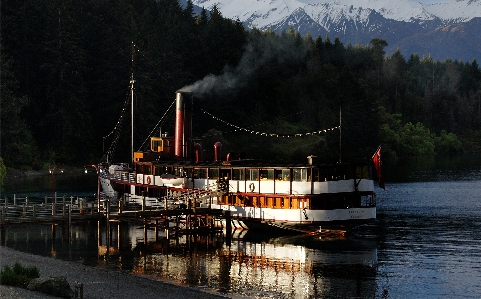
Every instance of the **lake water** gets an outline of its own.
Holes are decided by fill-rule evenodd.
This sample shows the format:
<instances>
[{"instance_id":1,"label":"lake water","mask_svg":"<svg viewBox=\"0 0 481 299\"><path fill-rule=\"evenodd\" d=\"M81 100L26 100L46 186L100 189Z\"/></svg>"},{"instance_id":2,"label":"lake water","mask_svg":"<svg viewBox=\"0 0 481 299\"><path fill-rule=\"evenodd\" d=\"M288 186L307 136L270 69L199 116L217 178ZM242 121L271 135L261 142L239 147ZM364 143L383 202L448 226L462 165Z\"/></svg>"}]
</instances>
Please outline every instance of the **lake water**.
<instances>
[{"instance_id":1,"label":"lake water","mask_svg":"<svg viewBox=\"0 0 481 299\"><path fill-rule=\"evenodd\" d=\"M94 221L76 225L69 231L67 227L46 225L7 228L3 242L7 246L23 251L79 262L87 265L120 270L178 284L210 289L226 294L249 298L481 298L481 158L470 156L453 162L425 159L395 166L386 165L386 190L377 189L378 220L375 224L358 227L347 238L335 240L306 236L270 236L255 234L240 235L228 245L222 236L170 239L162 232L134 223L112 223L107 227L106 223Z\"/></svg>"}]
</instances>

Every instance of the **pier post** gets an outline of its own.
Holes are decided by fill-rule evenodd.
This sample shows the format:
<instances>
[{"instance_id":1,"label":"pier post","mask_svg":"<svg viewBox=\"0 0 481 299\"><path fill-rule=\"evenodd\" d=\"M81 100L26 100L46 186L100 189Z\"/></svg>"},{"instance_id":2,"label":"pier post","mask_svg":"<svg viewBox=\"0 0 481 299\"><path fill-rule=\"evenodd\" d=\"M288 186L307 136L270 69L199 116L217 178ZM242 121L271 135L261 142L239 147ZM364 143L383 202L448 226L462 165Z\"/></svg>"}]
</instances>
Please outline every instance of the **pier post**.
<instances>
[{"instance_id":1,"label":"pier post","mask_svg":"<svg viewBox=\"0 0 481 299\"><path fill-rule=\"evenodd\" d=\"M69 231L71 231L72 220L71 217L72 206L70 205L68 205L68 219Z\"/></svg>"},{"instance_id":2,"label":"pier post","mask_svg":"<svg viewBox=\"0 0 481 299\"><path fill-rule=\"evenodd\" d=\"M148 236L147 232L148 234L147 223L147 218L144 217L143 220L143 226L144 240L144 244L147 244L148 240Z\"/></svg>"},{"instance_id":3,"label":"pier post","mask_svg":"<svg viewBox=\"0 0 481 299\"><path fill-rule=\"evenodd\" d=\"M179 230L180 222L179 218L179 215L177 215L176 218L176 230L174 231L178 232Z\"/></svg>"},{"instance_id":4,"label":"pier post","mask_svg":"<svg viewBox=\"0 0 481 299\"><path fill-rule=\"evenodd\" d=\"M3 224L5 221L5 213L6 207L2 207L1 210L1 223Z\"/></svg>"},{"instance_id":5,"label":"pier post","mask_svg":"<svg viewBox=\"0 0 481 299\"><path fill-rule=\"evenodd\" d=\"M118 202L118 212L119 216L122 215L123 205L123 197L124 199L123 195L122 197Z\"/></svg>"},{"instance_id":6,"label":"pier post","mask_svg":"<svg viewBox=\"0 0 481 299\"><path fill-rule=\"evenodd\" d=\"M33 205L32 210L32 216L34 220L36 217L36 205Z\"/></svg>"},{"instance_id":7,"label":"pier post","mask_svg":"<svg viewBox=\"0 0 481 299\"><path fill-rule=\"evenodd\" d=\"M209 224L211 228L211 232L214 233L215 231L215 225L214 216L211 215L209 218Z\"/></svg>"},{"instance_id":8,"label":"pier post","mask_svg":"<svg viewBox=\"0 0 481 299\"><path fill-rule=\"evenodd\" d=\"M25 197L25 202L27 206L29 202L28 201L28 197Z\"/></svg>"},{"instance_id":9,"label":"pier post","mask_svg":"<svg viewBox=\"0 0 481 299\"><path fill-rule=\"evenodd\" d=\"M74 294L74 298L83 299L83 284L81 283L75 282L74 285L74 290L75 288Z\"/></svg>"},{"instance_id":10,"label":"pier post","mask_svg":"<svg viewBox=\"0 0 481 299\"><path fill-rule=\"evenodd\" d=\"M225 211L225 215L226 231L226 242L229 247L231 243L232 231L231 216L231 212L229 211Z\"/></svg>"},{"instance_id":11,"label":"pier post","mask_svg":"<svg viewBox=\"0 0 481 299\"><path fill-rule=\"evenodd\" d=\"M13 205L16 206L17 205L17 201L16 196L14 193Z\"/></svg>"},{"instance_id":12,"label":"pier post","mask_svg":"<svg viewBox=\"0 0 481 299\"><path fill-rule=\"evenodd\" d=\"M107 222L109 221L110 215L110 200L107 200L105 201L106 205L106 214Z\"/></svg>"},{"instance_id":13,"label":"pier post","mask_svg":"<svg viewBox=\"0 0 481 299\"><path fill-rule=\"evenodd\" d=\"M9 206L8 205L8 198L5 198L5 207Z\"/></svg>"},{"instance_id":14,"label":"pier post","mask_svg":"<svg viewBox=\"0 0 481 299\"><path fill-rule=\"evenodd\" d=\"M23 206L22 217L26 217L26 205L24 202Z\"/></svg>"},{"instance_id":15,"label":"pier post","mask_svg":"<svg viewBox=\"0 0 481 299\"><path fill-rule=\"evenodd\" d=\"M65 196L63 196L62 201L62 216L65 217L66 215L66 205Z\"/></svg>"}]
</instances>

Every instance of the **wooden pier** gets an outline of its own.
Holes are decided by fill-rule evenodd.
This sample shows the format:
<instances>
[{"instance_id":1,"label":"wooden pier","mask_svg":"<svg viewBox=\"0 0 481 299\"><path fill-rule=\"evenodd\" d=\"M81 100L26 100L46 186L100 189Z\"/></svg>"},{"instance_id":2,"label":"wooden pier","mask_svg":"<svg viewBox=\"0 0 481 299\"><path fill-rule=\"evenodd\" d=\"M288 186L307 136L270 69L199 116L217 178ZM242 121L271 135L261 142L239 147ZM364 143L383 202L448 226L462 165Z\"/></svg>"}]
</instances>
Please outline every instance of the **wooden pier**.
<instances>
[{"instance_id":1,"label":"wooden pier","mask_svg":"<svg viewBox=\"0 0 481 299\"><path fill-rule=\"evenodd\" d=\"M0 227L3 231L5 227L40 223L51 224L79 222L91 219L105 219L109 221L127 221L141 223L147 226L166 229L177 235L186 234L207 234L223 232L222 219L228 218L230 223L230 214L220 209L201 208L197 207L168 209L142 206L127 206L120 200L113 201L104 199L100 201L76 197L63 197L59 198L46 197L42 199L20 198L7 199L9 198L0 199ZM230 232L230 225L225 228Z\"/></svg>"},{"instance_id":2,"label":"wooden pier","mask_svg":"<svg viewBox=\"0 0 481 299\"><path fill-rule=\"evenodd\" d=\"M84 200L77 197L65 197L52 199L46 196L42 202L38 198L34 199L26 197L21 198L15 197L13 199L5 198L0 200L0 224L2 227L22 224L37 223L52 223L72 221L90 218L98 217L99 213L93 203L88 203Z\"/></svg>"}]
</instances>

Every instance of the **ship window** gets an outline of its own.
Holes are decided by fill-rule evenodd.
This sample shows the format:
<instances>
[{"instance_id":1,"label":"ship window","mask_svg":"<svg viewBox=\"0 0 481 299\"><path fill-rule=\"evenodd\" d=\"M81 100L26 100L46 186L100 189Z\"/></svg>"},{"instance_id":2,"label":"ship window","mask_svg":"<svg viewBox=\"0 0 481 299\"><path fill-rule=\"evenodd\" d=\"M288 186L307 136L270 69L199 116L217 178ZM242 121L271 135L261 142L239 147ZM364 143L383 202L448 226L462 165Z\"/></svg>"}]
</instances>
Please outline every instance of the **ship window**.
<instances>
[{"instance_id":1,"label":"ship window","mask_svg":"<svg viewBox=\"0 0 481 299\"><path fill-rule=\"evenodd\" d=\"M356 178L370 179L369 178L369 171L368 166L359 166L357 167L356 168Z\"/></svg>"},{"instance_id":2,"label":"ship window","mask_svg":"<svg viewBox=\"0 0 481 299\"><path fill-rule=\"evenodd\" d=\"M282 170L277 169L274 171L274 175L275 179L281 181L282 179Z\"/></svg>"},{"instance_id":3,"label":"ship window","mask_svg":"<svg viewBox=\"0 0 481 299\"><path fill-rule=\"evenodd\" d=\"M320 181L319 170L318 168L313 168L312 171L313 181L316 182Z\"/></svg>"},{"instance_id":4,"label":"ship window","mask_svg":"<svg viewBox=\"0 0 481 299\"><path fill-rule=\"evenodd\" d=\"M327 180L330 181L336 181L344 178L344 176L340 170L339 168L334 168L332 169L327 169L325 170L327 174Z\"/></svg>"},{"instance_id":5,"label":"ship window","mask_svg":"<svg viewBox=\"0 0 481 299\"><path fill-rule=\"evenodd\" d=\"M299 169L293 169L293 181L307 181L307 169L303 168Z\"/></svg>"},{"instance_id":6,"label":"ship window","mask_svg":"<svg viewBox=\"0 0 481 299\"><path fill-rule=\"evenodd\" d=\"M230 179L232 175L230 174L232 173L231 169L221 169L220 172L220 178L223 178L227 180L231 180Z\"/></svg>"},{"instance_id":7,"label":"ship window","mask_svg":"<svg viewBox=\"0 0 481 299\"><path fill-rule=\"evenodd\" d=\"M162 147L162 140L160 139L152 139L151 144L151 151L156 152L161 152L163 150Z\"/></svg>"},{"instance_id":8,"label":"ship window","mask_svg":"<svg viewBox=\"0 0 481 299\"><path fill-rule=\"evenodd\" d=\"M246 176L246 180L254 180L252 181L258 180L258 175L259 177L258 173L259 173L258 169L247 169Z\"/></svg>"},{"instance_id":9,"label":"ship window","mask_svg":"<svg viewBox=\"0 0 481 299\"><path fill-rule=\"evenodd\" d=\"M143 169L143 173L147 175L151 175L152 173L151 166L149 165L144 165Z\"/></svg>"},{"instance_id":10,"label":"ship window","mask_svg":"<svg viewBox=\"0 0 481 299\"><path fill-rule=\"evenodd\" d=\"M274 178L274 170L272 169L261 169L260 171L259 169L260 179L263 180L273 180Z\"/></svg>"},{"instance_id":11,"label":"ship window","mask_svg":"<svg viewBox=\"0 0 481 299\"><path fill-rule=\"evenodd\" d=\"M232 179L237 180L244 180L244 169L233 169L232 172Z\"/></svg>"},{"instance_id":12,"label":"ship window","mask_svg":"<svg viewBox=\"0 0 481 299\"><path fill-rule=\"evenodd\" d=\"M366 196L362 196L361 199L360 206L368 207L372 206L376 206L376 200L375 195L368 195Z\"/></svg>"},{"instance_id":13,"label":"ship window","mask_svg":"<svg viewBox=\"0 0 481 299\"><path fill-rule=\"evenodd\" d=\"M209 168L208 173L208 178L211 179L218 179L219 175L219 170L216 168Z\"/></svg>"},{"instance_id":14,"label":"ship window","mask_svg":"<svg viewBox=\"0 0 481 299\"><path fill-rule=\"evenodd\" d=\"M182 177L184 176L184 172L182 167L178 168L176 168L178 167L174 168L174 175L178 176L182 176Z\"/></svg>"},{"instance_id":15,"label":"ship window","mask_svg":"<svg viewBox=\"0 0 481 299\"><path fill-rule=\"evenodd\" d=\"M202 168L198 169L194 169L193 172L193 177L196 179L205 179L207 176L206 169Z\"/></svg>"},{"instance_id":16,"label":"ship window","mask_svg":"<svg viewBox=\"0 0 481 299\"><path fill-rule=\"evenodd\" d=\"M185 170L184 168L184 172L186 176L186 177L191 178L192 176L192 169L190 168L186 168Z\"/></svg>"},{"instance_id":17,"label":"ship window","mask_svg":"<svg viewBox=\"0 0 481 299\"><path fill-rule=\"evenodd\" d=\"M283 169L282 172L282 180L286 181L290 181L290 169Z\"/></svg>"},{"instance_id":18,"label":"ship window","mask_svg":"<svg viewBox=\"0 0 481 299\"><path fill-rule=\"evenodd\" d=\"M251 171L251 179L254 180L258 180L259 176L259 173L258 169L255 169Z\"/></svg>"}]
</instances>

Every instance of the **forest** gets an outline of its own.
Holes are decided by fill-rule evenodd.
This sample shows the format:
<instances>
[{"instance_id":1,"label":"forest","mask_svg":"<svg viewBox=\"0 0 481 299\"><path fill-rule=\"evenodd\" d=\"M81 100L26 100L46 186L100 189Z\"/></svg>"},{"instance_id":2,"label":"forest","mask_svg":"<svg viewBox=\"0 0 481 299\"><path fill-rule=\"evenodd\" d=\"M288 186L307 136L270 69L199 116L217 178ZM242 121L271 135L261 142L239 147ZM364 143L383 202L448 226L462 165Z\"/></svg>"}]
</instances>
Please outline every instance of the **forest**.
<instances>
[{"instance_id":1,"label":"forest","mask_svg":"<svg viewBox=\"0 0 481 299\"><path fill-rule=\"evenodd\" d=\"M438 61L412 53L385 53L384 49L390 42L373 37L369 45L343 44L337 37L301 35L293 29L278 34L271 31L247 30L240 21L225 18L217 7L204 8L201 13L195 14L190 0L184 8L175 0L4 0L1 5L1 124L0 156L7 167L19 169L38 169L52 164L75 165L98 163L108 155L114 163L131 160L131 101L134 113L134 145L136 150L144 150L146 138L164 133L173 134L174 114L171 107L177 90L188 90L194 93L193 129L195 138L202 143L205 159L212 159L213 144L219 140L223 145L223 153L242 153L249 157L304 162L309 155L316 155L323 162L371 157L380 144L385 158L448 154L453 155L481 150L481 69L475 60L468 62L449 59ZM130 101L132 73L134 80L134 99Z\"/></svg>"}]
</instances>

